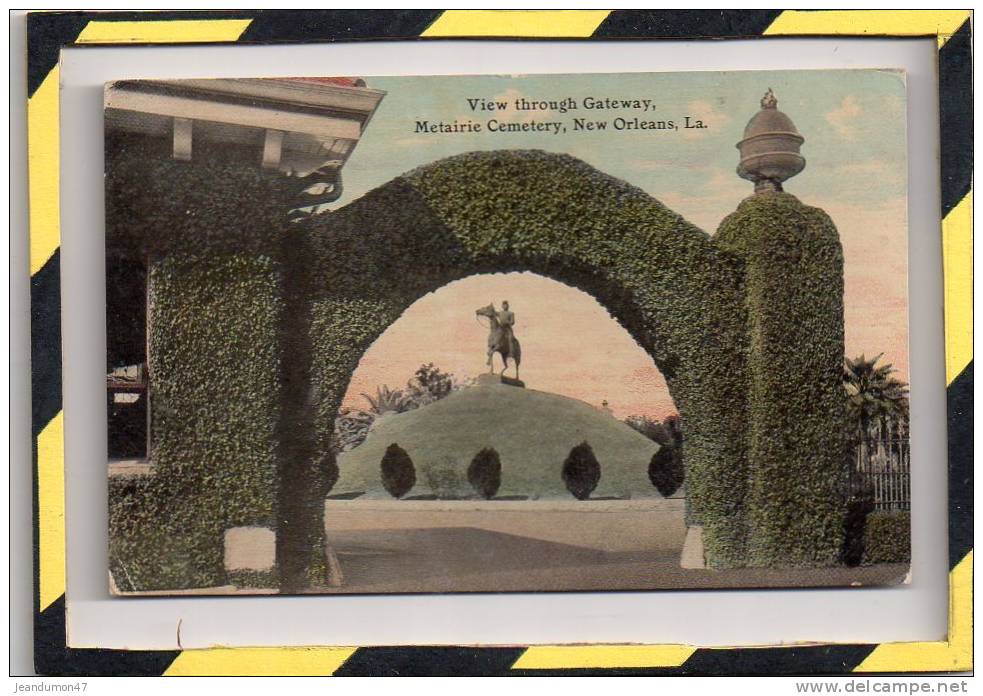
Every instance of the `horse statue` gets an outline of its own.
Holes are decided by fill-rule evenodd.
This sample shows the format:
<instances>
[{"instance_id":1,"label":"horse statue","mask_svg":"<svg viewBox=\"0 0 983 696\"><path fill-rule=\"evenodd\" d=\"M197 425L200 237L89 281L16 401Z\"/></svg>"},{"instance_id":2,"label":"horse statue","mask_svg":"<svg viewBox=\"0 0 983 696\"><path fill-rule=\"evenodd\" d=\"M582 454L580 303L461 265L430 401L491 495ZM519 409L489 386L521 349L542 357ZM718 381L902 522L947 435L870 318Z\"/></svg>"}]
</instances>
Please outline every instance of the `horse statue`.
<instances>
[{"instance_id":1,"label":"horse statue","mask_svg":"<svg viewBox=\"0 0 983 696\"><path fill-rule=\"evenodd\" d=\"M490 325L490 330L487 343L487 363L490 373L494 373L493 356L496 351L501 355L503 361L502 376L507 368L509 357L514 361L516 373L516 379L519 379L519 367L521 360L521 349L519 341L515 338L510 325L503 326L492 303L475 311L476 317L485 317L489 319Z\"/></svg>"}]
</instances>

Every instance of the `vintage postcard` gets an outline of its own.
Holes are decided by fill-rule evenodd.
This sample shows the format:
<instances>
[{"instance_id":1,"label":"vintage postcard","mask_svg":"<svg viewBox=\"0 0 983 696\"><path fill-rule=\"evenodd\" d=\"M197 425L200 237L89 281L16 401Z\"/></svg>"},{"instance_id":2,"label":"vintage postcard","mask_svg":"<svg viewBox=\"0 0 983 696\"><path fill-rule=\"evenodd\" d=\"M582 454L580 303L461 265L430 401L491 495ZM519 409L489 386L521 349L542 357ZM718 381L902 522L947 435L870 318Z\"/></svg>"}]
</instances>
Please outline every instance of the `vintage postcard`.
<instances>
[{"instance_id":1,"label":"vintage postcard","mask_svg":"<svg viewBox=\"0 0 983 696\"><path fill-rule=\"evenodd\" d=\"M109 579L116 594L403 593L585 591L886 585L904 582L909 571L911 516L908 365L906 89L904 73L884 70L806 71L114 81L105 88Z\"/></svg>"}]
</instances>

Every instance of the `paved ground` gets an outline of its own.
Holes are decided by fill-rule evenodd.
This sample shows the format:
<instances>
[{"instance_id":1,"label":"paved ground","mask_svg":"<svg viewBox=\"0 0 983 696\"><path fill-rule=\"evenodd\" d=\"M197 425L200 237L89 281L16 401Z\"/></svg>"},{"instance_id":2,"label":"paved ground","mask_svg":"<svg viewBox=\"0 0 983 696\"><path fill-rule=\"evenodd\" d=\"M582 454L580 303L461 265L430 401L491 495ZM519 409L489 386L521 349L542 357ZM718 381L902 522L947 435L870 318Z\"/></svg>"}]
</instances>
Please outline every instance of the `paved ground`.
<instances>
[{"instance_id":1,"label":"paved ground","mask_svg":"<svg viewBox=\"0 0 983 696\"><path fill-rule=\"evenodd\" d=\"M909 567L901 564L853 568L812 569L686 570L679 567L679 552L607 552L480 529L460 527L437 529L369 530L337 531L329 539L338 557L344 577L343 586L318 591L336 593L379 593L610 590L695 589L747 587L801 587L896 584L902 581Z\"/></svg>"},{"instance_id":2,"label":"paved ground","mask_svg":"<svg viewBox=\"0 0 983 696\"><path fill-rule=\"evenodd\" d=\"M418 539L428 547L435 543L426 538L423 530L471 529L476 540L466 543L450 542L457 548L480 544L480 530L529 540L530 548L541 550L548 547L536 546L537 541L609 552L680 552L686 536L685 500L681 498L666 499L660 496L628 499L578 501L568 494L563 498L528 500L490 500L432 501L361 497L354 500L326 500L324 523L327 536L352 539L357 546L359 537L349 536L355 532L383 531L388 534L400 531L417 531L417 536L399 537L405 541L384 548L413 553L419 552L410 544Z\"/></svg>"}]
</instances>

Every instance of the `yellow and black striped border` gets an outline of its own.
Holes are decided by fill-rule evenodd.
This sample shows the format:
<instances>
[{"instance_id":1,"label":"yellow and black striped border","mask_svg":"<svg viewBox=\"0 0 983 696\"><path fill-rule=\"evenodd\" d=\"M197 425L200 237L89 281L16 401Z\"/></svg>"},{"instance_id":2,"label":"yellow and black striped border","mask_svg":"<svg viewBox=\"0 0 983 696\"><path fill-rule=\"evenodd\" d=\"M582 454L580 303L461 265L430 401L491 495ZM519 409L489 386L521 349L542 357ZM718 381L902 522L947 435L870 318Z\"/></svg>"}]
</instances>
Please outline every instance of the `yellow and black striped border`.
<instances>
[{"instance_id":1,"label":"yellow and black striped border","mask_svg":"<svg viewBox=\"0 0 983 696\"><path fill-rule=\"evenodd\" d=\"M307 11L33 13L28 16L28 121L35 581L35 666L44 675L143 675L598 674L822 674L965 671L972 669L973 477L972 384L972 32L970 11L837 11L633 11L473 11L469 10ZM462 38L565 39L631 39L740 38L794 36L930 36L938 39L941 131L942 238L944 278L949 481L949 629L946 641L872 644L816 644L768 647L698 648L682 645L609 645L502 647L308 647L218 648L178 651L136 651L70 648L66 645L64 480L61 393L58 62L61 48L69 46L213 43L263 43Z\"/></svg>"}]
</instances>

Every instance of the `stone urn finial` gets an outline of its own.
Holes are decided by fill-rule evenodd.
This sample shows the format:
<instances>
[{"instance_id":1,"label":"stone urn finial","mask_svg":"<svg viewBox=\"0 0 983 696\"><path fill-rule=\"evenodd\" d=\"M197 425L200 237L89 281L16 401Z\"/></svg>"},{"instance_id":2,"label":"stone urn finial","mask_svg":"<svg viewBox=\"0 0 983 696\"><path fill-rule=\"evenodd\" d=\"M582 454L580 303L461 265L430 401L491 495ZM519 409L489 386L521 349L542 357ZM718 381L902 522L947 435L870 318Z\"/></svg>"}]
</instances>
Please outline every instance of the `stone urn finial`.
<instances>
[{"instance_id":1,"label":"stone urn finial","mask_svg":"<svg viewBox=\"0 0 983 696\"><path fill-rule=\"evenodd\" d=\"M806 161L799 152L804 139L789 117L777 109L778 100L770 87L760 101L761 109L747 124L743 138L736 146L739 150L741 158L736 173L741 177L755 183L755 194L772 191L782 191L782 182L803 171Z\"/></svg>"},{"instance_id":2,"label":"stone urn finial","mask_svg":"<svg viewBox=\"0 0 983 696\"><path fill-rule=\"evenodd\" d=\"M760 104L762 109L773 109L777 108L777 99L774 94L770 87L762 98Z\"/></svg>"}]
</instances>

